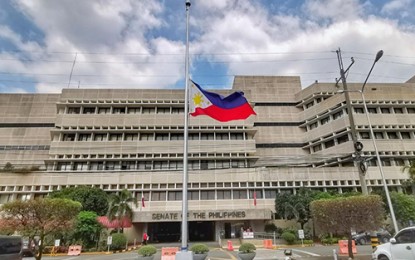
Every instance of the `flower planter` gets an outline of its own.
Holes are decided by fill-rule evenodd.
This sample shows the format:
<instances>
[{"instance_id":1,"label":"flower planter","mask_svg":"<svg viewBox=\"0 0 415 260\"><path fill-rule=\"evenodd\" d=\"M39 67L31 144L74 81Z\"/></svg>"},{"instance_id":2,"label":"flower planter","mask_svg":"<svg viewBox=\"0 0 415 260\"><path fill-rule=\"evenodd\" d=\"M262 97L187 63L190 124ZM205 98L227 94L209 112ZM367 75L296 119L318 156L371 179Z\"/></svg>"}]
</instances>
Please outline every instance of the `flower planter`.
<instances>
[{"instance_id":1,"label":"flower planter","mask_svg":"<svg viewBox=\"0 0 415 260\"><path fill-rule=\"evenodd\" d=\"M238 255L238 259L243 260L251 260L255 258L256 254L256 252L248 253L243 253L239 252Z\"/></svg>"}]
</instances>

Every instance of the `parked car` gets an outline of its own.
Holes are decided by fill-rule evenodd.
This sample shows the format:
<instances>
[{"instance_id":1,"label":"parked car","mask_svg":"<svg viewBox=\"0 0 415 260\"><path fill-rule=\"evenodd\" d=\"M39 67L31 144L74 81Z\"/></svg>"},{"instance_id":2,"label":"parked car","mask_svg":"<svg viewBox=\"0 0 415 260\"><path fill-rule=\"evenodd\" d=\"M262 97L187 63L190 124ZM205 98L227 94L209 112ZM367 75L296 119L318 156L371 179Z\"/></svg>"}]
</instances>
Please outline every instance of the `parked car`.
<instances>
[{"instance_id":1,"label":"parked car","mask_svg":"<svg viewBox=\"0 0 415 260\"><path fill-rule=\"evenodd\" d=\"M28 239L24 239L23 242L22 251L22 255L25 257L34 257L35 253L34 249L34 245L31 243L30 243Z\"/></svg>"},{"instance_id":2,"label":"parked car","mask_svg":"<svg viewBox=\"0 0 415 260\"><path fill-rule=\"evenodd\" d=\"M370 244L371 242L371 232L361 232L352 236L352 239L355 240L356 245L363 245ZM390 237L391 239L391 235L387 230L381 229L380 229L376 231L375 230L378 241L381 244L389 242Z\"/></svg>"},{"instance_id":3,"label":"parked car","mask_svg":"<svg viewBox=\"0 0 415 260\"><path fill-rule=\"evenodd\" d=\"M21 260L22 258L22 237L18 236L10 236L0 235L0 259L3 260Z\"/></svg>"},{"instance_id":4,"label":"parked car","mask_svg":"<svg viewBox=\"0 0 415 260\"><path fill-rule=\"evenodd\" d=\"M409 227L401 230L393 237L391 238L389 242L378 246L374 249L372 256L372 260L398 260L415 259L415 227Z\"/></svg>"}]
</instances>

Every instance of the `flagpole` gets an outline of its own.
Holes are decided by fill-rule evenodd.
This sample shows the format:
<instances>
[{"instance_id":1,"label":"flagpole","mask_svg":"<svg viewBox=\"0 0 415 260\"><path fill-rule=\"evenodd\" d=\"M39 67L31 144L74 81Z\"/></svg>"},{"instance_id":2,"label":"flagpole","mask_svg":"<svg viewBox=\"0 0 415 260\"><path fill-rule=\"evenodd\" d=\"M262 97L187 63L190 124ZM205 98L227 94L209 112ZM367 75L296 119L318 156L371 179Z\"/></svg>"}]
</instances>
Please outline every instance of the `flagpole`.
<instances>
[{"instance_id":1,"label":"flagpole","mask_svg":"<svg viewBox=\"0 0 415 260\"><path fill-rule=\"evenodd\" d=\"M190 0L186 0L186 39L185 62L185 109L184 114L185 118L184 135L184 142L183 165L183 179L182 202L182 213L181 236L181 252L188 252L188 244L187 246L188 238L188 193L187 195L188 185L188 140L189 102L189 10L191 5Z\"/></svg>"}]
</instances>

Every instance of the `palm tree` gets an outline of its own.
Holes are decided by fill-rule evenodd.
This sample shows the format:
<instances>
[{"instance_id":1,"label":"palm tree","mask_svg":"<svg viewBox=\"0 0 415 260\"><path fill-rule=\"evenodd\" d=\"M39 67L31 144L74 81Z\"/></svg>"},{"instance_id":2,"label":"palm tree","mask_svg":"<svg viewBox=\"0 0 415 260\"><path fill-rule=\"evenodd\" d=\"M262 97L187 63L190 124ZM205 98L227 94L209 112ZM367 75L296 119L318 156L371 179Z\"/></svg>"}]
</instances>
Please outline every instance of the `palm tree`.
<instances>
[{"instance_id":1,"label":"palm tree","mask_svg":"<svg viewBox=\"0 0 415 260\"><path fill-rule=\"evenodd\" d=\"M406 165L402 167L402 172L407 172L409 174L410 180L408 180L412 188L412 194L415 194L415 159L413 160L411 160L409 165Z\"/></svg>"},{"instance_id":2,"label":"palm tree","mask_svg":"<svg viewBox=\"0 0 415 260\"><path fill-rule=\"evenodd\" d=\"M122 221L126 218L130 220L131 221L133 216L133 212L132 208L129 204L134 203L137 207L137 202L135 198L133 196L128 190L124 189L118 194L113 194L110 196L109 203L109 209L107 215L107 216L111 222L112 220L116 219L118 223L118 225L121 225L121 229L123 232L123 225L124 221ZM118 229L118 232L120 232L120 229Z\"/></svg>"}]
</instances>

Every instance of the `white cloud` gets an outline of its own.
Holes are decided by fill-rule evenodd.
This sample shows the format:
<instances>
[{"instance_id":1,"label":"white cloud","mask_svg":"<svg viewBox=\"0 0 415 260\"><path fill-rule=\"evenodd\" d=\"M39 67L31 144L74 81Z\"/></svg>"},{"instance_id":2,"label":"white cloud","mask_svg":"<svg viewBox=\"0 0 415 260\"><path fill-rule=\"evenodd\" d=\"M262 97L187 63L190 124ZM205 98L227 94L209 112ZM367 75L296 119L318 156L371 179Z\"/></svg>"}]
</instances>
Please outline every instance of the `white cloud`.
<instances>
[{"instance_id":1,"label":"white cloud","mask_svg":"<svg viewBox=\"0 0 415 260\"><path fill-rule=\"evenodd\" d=\"M410 5L411 7L412 0L392 0L384 5L381 10L381 12L387 14L391 14L396 12L405 11Z\"/></svg>"}]
</instances>

